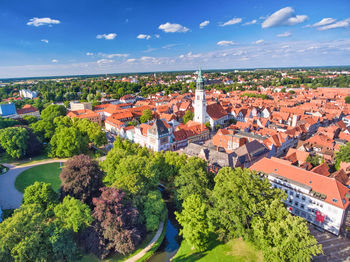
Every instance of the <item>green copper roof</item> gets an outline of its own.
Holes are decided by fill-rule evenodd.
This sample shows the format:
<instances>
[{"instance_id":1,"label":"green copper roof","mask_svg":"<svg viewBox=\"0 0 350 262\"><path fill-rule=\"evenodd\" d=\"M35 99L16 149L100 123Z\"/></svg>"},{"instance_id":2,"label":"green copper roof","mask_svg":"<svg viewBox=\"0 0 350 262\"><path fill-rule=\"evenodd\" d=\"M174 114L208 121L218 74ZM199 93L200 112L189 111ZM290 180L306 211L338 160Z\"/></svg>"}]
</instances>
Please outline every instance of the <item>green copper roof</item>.
<instances>
[{"instance_id":1,"label":"green copper roof","mask_svg":"<svg viewBox=\"0 0 350 262\"><path fill-rule=\"evenodd\" d=\"M203 82L201 70L200 68L198 72L197 82Z\"/></svg>"}]
</instances>

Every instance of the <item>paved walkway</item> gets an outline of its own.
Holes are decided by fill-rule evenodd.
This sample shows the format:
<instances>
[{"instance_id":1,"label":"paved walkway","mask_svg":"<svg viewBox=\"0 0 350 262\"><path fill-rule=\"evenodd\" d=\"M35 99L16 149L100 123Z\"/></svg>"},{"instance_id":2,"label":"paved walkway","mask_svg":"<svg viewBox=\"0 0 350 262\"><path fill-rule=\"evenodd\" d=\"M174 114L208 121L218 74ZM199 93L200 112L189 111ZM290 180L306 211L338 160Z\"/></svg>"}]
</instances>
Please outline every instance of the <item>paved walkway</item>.
<instances>
[{"instance_id":1,"label":"paved walkway","mask_svg":"<svg viewBox=\"0 0 350 262\"><path fill-rule=\"evenodd\" d=\"M162 233L164 225L164 222L161 222L156 234L155 235L148 245L141 251L134 256L124 261L125 262L134 262L138 260L144 256L153 246L157 241Z\"/></svg>"},{"instance_id":2,"label":"paved walkway","mask_svg":"<svg viewBox=\"0 0 350 262\"><path fill-rule=\"evenodd\" d=\"M18 208L21 204L23 196L24 195L15 188L15 181L18 175L24 171L32 167L49 163L60 162L64 162L68 159L63 159L59 160L48 160L37 162L24 166L16 166L9 164L2 164L10 168L8 172L0 176L0 207L3 209L10 209L8 208L14 209Z\"/></svg>"}]
</instances>

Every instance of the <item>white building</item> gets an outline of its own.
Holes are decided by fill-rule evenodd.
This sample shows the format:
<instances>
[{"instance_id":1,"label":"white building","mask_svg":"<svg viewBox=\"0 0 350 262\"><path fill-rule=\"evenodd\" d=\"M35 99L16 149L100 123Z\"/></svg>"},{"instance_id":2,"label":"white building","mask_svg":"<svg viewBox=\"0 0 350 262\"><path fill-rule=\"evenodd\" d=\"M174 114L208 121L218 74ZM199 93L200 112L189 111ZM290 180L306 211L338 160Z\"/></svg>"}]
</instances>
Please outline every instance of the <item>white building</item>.
<instances>
[{"instance_id":1,"label":"white building","mask_svg":"<svg viewBox=\"0 0 350 262\"><path fill-rule=\"evenodd\" d=\"M37 97L38 93L39 92L29 90L27 89L22 89L24 90L20 90L20 96L24 98L32 99Z\"/></svg>"},{"instance_id":2,"label":"white building","mask_svg":"<svg viewBox=\"0 0 350 262\"><path fill-rule=\"evenodd\" d=\"M263 173L274 187L283 190L288 196L285 202L287 209L293 214L304 218L311 223L338 236L343 226L348 212L350 196L348 188L335 178L325 176L294 166L288 161L275 158L263 158L252 166L249 169Z\"/></svg>"},{"instance_id":3,"label":"white building","mask_svg":"<svg viewBox=\"0 0 350 262\"><path fill-rule=\"evenodd\" d=\"M201 70L199 70L197 79L196 84L195 96L194 107L194 117L193 121L203 124L207 123L207 118L206 105L207 107L205 95L204 82L201 74Z\"/></svg>"},{"instance_id":4,"label":"white building","mask_svg":"<svg viewBox=\"0 0 350 262\"><path fill-rule=\"evenodd\" d=\"M134 142L146 147L156 152L164 151L169 150L172 142L172 135L173 131L170 125L165 121L157 119L150 125L146 124L142 124L134 128Z\"/></svg>"},{"instance_id":5,"label":"white building","mask_svg":"<svg viewBox=\"0 0 350 262\"><path fill-rule=\"evenodd\" d=\"M204 82L202 77L201 70L199 70L197 79L196 83L195 98L193 106L194 108L194 116L193 121L203 124L209 122L212 129L216 126L219 125L222 127L226 125L229 119L229 117L227 113L219 103L214 103L207 105L205 95Z\"/></svg>"}]
</instances>

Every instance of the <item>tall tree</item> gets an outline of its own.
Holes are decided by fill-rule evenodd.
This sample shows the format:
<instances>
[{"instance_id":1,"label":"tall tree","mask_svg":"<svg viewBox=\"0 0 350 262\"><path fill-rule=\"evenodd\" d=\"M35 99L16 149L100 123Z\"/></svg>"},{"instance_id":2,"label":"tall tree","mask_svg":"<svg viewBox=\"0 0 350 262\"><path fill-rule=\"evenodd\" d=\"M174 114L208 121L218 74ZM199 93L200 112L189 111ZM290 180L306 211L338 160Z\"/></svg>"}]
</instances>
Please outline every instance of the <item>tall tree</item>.
<instances>
[{"instance_id":1,"label":"tall tree","mask_svg":"<svg viewBox=\"0 0 350 262\"><path fill-rule=\"evenodd\" d=\"M154 163L147 158L135 155L131 155L121 159L118 164L114 173L108 173L103 182L105 182L113 187L123 190L129 194L135 195L136 194L145 194L150 190L156 188L158 181L158 174L157 170L153 166Z\"/></svg>"},{"instance_id":2,"label":"tall tree","mask_svg":"<svg viewBox=\"0 0 350 262\"><path fill-rule=\"evenodd\" d=\"M107 143L107 140L105 132L101 130L101 128L98 123L90 121L86 119L76 119L74 122L74 126L76 126L82 133L87 135L89 137L89 141L93 143L97 146L101 146Z\"/></svg>"},{"instance_id":3,"label":"tall tree","mask_svg":"<svg viewBox=\"0 0 350 262\"><path fill-rule=\"evenodd\" d=\"M247 169L238 168L234 169L227 167L223 167L218 173L215 178L215 186L212 192L211 197L212 208L210 208L208 215L213 226L221 239L227 240L239 237L247 237L250 232L250 222L253 216L262 213L266 206L276 199L280 200L284 197L284 193L280 190L272 188L268 180Z\"/></svg>"},{"instance_id":4,"label":"tall tree","mask_svg":"<svg viewBox=\"0 0 350 262\"><path fill-rule=\"evenodd\" d=\"M65 107L62 105L55 105L53 104L44 109L41 113L41 119L44 120L52 122L56 117L61 116L65 116L67 112Z\"/></svg>"},{"instance_id":5,"label":"tall tree","mask_svg":"<svg viewBox=\"0 0 350 262\"><path fill-rule=\"evenodd\" d=\"M292 216L286 209L281 200L276 199L269 204L265 204L264 209L264 214L260 215L254 216L252 220L252 225L253 233L251 238L263 252L264 261L311 261L312 257L322 253L322 247L310 233L306 222L303 218L296 216Z\"/></svg>"},{"instance_id":6,"label":"tall tree","mask_svg":"<svg viewBox=\"0 0 350 262\"><path fill-rule=\"evenodd\" d=\"M109 240L111 247L121 254L125 254L133 251L141 240L142 232L139 227L138 222L138 211L128 201L124 192L113 188L101 188L101 197L92 199L95 206L93 213L94 218L99 222L102 228L104 238Z\"/></svg>"},{"instance_id":7,"label":"tall tree","mask_svg":"<svg viewBox=\"0 0 350 262\"><path fill-rule=\"evenodd\" d=\"M21 158L25 155L27 147L27 141L29 137L28 132L25 128L19 127L7 127L9 128L1 129L0 132L0 146L13 158L17 158L17 159Z\"/></svg>"},{"instance_id":8,"label":"tall tree","mask_svg":"<svg viewBox=\"0 0 350 262\"><path fill-rule=\"evenodd\" d=\"M208 208L206 204L203 200L201 196L197 195L191 195L184 200L181 213L175 212L176 217L182 228L180 231L180 233L189 244L197 251L201 252L206 250L208 246L209 240L209 220L207 216Z\"/></svg>"},{"instance_id":9,"label":"tall tree","mask_svg":"<svg viewBox=\"0 0 350 262\"><path fill-rule=\"evenodd\" d=\"M23 196L23 204L25 205L30 204L34 204L39 205L42 209L42 211L49 210L53 211L54 206L58 203L58 195L52 188L50 184L42 182L38 182L36 181L31 185L26 188L25 188Z\"/></svg>"},{"instance_id":10,"label":"tall tree","mask_svg":"<svg viewBox=\"0 0 350 262\"><path fill-rule=\"evenodd\" d=\"M82 134L79 130L73 127L63 127L57 129L50 142L50 156L65 157L70 157L87 152L88 148L88 138Z\"/></svg>"},{"instance_id":11,"label":"tall tree","mask_svg":"<svg viewBox=\"0 0 350 262\"><path fill-rule=\"evenodd\" d=\"M103 172L101 171L97 162L86 155L79 155L75 156L66 162L64 167L60 175L62 183L61 191L62 197L69 195L91 206L92 198L99 196L99 188L103 187L102 180L103 176Z\"/></svg>"},{"instance_id":12,"label":"tall tree","mask_svg":"<svg viewBox=\"0 0 350 262\"><path fill-rule=\"evenodd\" d=\"M204 160L195 157L191 157L187 159L187 163L180 168L178 176L175 177L174 184L176 188L176 196L177 200L181 202L194 193L195 193L203 197L207 195L208 190L210 190L212 183L211 179L210 174L207 173L207 164Z\"/></svg>"},{"instance_id":13,"label":"tall tree","mask_svg":"<svg viewBox=\"0 0 350 262\"><path fill-rule=\"evenodd\" d=\"M80 201L70 196L68 196L63 199L63 202L55 206L54 211L56 217L62 221L63 227L74 232L77 232L85 228L90 225L92 221L91 212L88 206Z\"/></svg>"},{"instance_id":14,"label":"tall tree","mask_svg":"<svg viewBox=\"0 0 350 262\"><path fill-rule=\"evenodd\" d=\"M49 142L55 132L55 125L50 121L44 120L40 120L36 122L31 124L30 123L30 127L33 131L40 139L43 142Z\"/></svg>"}]
</instances>

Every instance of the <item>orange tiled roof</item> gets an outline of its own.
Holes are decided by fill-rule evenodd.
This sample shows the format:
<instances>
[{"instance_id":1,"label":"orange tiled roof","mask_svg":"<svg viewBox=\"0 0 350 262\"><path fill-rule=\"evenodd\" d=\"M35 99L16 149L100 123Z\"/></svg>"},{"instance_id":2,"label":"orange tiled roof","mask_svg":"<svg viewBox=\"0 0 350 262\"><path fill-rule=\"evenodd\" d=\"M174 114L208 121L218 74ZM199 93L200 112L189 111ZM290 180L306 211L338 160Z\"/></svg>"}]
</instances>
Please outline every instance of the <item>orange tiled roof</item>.
<instances>
[{"instance_id":1,"label":"orange tiled roof","mask_svg":"<svg viewBox=\"0 0 350 262\"><path fill-rule=\"evenodd\" d=\"M334 178L323 176L313 172L311 172L295 166L292 166L290 162L283 160L275 158L267 159L269 158L264 158L252 165L249 169L262 172L269 174L273 173L286 178L308 186L312 187L312 190L327 195L324 201L329 204L333 205L345 210L349 205L349 200L346 196L348 193L349 189ZM336 202L333 201L334 198Z\"/></svg>"}]
</instances>

